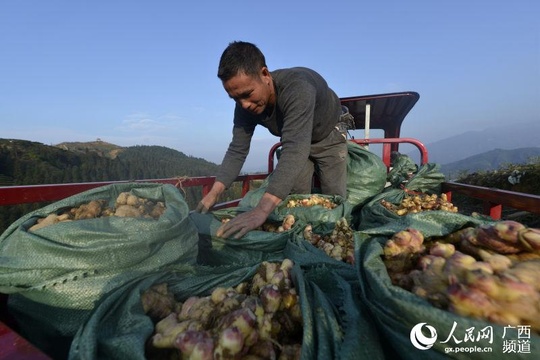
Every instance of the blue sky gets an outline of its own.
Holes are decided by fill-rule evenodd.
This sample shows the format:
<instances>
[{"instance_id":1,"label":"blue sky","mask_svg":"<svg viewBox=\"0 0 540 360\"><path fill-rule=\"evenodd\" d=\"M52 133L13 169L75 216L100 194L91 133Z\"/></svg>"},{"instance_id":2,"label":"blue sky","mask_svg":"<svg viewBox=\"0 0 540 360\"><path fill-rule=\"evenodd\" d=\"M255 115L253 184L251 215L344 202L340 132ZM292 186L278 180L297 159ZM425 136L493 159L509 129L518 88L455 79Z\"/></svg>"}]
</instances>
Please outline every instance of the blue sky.
<instances>
[{"instance_id":1,"label":"blue sky","mask_svg":"<svg viewBox=\"0 0 540 360\"><path fill-rule=\"evenodd\" d=\"M0 7L0 137L38 141L49 145L67 141L92 141L97 138L122 146L160 144L219 164L231 138L233 102L226 95L216 74L220 55L230 41L241 40L256 43L265 54L270 70L294 66L308 66L321 73L340 97L417 90L421 98L403 124L402 136L417 138L427 144L456 134L511 122L540 121L540 2L536 0L479 0L311 1L277 0L270 2L247 1L97 0L2 0ZM278 140L263 129L256 132L245 170L250 172L265 163L269 147Z\"/></svg>"}]
</instances>

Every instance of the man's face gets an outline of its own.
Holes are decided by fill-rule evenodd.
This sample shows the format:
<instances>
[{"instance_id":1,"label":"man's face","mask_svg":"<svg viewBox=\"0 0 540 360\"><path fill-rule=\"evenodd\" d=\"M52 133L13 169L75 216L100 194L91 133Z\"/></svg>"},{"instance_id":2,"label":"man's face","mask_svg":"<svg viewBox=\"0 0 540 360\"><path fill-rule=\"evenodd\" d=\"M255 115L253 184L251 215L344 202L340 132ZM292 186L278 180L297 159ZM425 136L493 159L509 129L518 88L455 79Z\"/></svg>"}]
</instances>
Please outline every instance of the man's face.
<instances>
[{"instance_id":1,"label":"man's face","mask_svg":"<svg viewBox=\"0 0 540 360\"><path fill-rule=\"evenodd\" d=\"M266 67L261 70L258 76L250 76L243 73L239 73L230 79L223 82L224 89L232 99L244 109L253 114L260 114L269 106L273 106L275 97L272 79L267 68Z\"/></svg>"}]
</instances>

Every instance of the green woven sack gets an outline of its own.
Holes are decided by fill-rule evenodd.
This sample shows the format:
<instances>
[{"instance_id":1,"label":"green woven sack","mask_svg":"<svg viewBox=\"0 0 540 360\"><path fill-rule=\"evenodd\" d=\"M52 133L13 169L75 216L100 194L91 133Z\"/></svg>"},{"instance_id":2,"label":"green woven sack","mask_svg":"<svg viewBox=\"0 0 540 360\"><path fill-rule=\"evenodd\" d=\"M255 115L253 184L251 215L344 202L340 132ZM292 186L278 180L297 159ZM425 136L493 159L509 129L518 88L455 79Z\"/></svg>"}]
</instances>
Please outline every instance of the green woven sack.
<instances>
[{"instance_id":1,"label":"green woven sack","mask_svg":"<svg viewBox=\"0 0 540 360\"><path fill-rule=\"evenodd\" d=\"M387 175L387 181L395 188L399 188L401 184L407 182L413 174L417 173L418 169L418 166L409 156L398 153L392 156L391 168Z\"/></svg>"},{"instance_id":2,"label":"green woven sack","mask_svg":"<svg viewBox=\"0 0 540 360\"><path fill-rule=\"evenodd\" d=\"M388 272L382 259L384 243L396 232L410 227L420 230L426 238L437 236L444 236L465 227L489 223L487 219L475 218L452 213L433 212L429 213L416 214L400 222L395 222L361 233L357 239L356 264L361 286L361 295L363 303L374 317L385 347L393 349L403 359L445 359L449 358L466 359L529 359L540 352L540 337L531 331L528 339L519 338L516 328L509 328L484 321L462 316L434 307L426 300L406 290L392 284Z\"/></svg>"},{"instance_id":3,"label":"green woven sack","mask_svg":"<svg viewBox=\"0 0 540 360\"><path fill-rule=\"evenodd\" d=\"M337 208L330 210L320 207L308 208L295 208L291 209L286 207L288 201L308 198L311 194L291 194L279 205L274 214L278 216L283 216L290 213L296 216L297 218L307 222L332 222L344 216L350 218L350 214L355 207L360 207L371 198L383 191L386 182L387 170L386 166L380 157L361 146L353 142L348 141L347 144L348 149L347 168L347 198L345 199L340 196L322 195L321 196L335 202L338 206ZM270 174L261 185L258 189L249 191L239 203L239 208L243 208L248 209L256 206L263 195L268 185L268 182L272 175ZM315 194L319 189L313 189Z\"/></svg>"},{"instance_id":4,"label":"green woven sack","mask_svg":"<svg viewBox=\"0 0 540 360\"><path fill-rule=\"evenodd\" d=\"M347 142L348 150L347 177L347 197L346 201L350 204L354 211L354 207L360 207L366 203L369 199L383 191L386 183L387 172L387 168L380 157L354 142Z\"/></svg>"},{"instance_id":5,"label":"green woven sack","mask_svg":"<svg viewBox=\"0 0 540 360\"><path fill-rule=\"evenodd\" d=\"M308 199L315 194L290 194L282 201L278 205L270 215L272 219L278 220L282 220L286 215L290 214L294 215L295 219L303 221L307 223L314 222L329 222L336 221L343 217L350 217L351 210L352 206L339 195L332 195L316 194L320 199L334 203L336 206L332 209L327 208L320 205L305 207L307 206L288 207L289 201L299 201L303 199ZM255 207L264 194L267 186L270 175L259 188L248 192L241 200L238 205L238 211L247 211Z\"/></svg>"},{"instance_id":6,"label":"green woven sack","mask_svg":"<svg viewBox=\"0 0 540 360\"><path fill-rule=\"evenodd\" d=\"M365 230L371 228L380 226L400 218L400 216L387 209L381 203L381 199L398 206L406 196L408 192L413 192L431 194L440 194L440 187L445 178L443 174L439 170L441 165L429 163L422 166L414 176L405 183L400 183L397 188L391 187L385 189L382 193L378 194L369 200L360 210L353 213L353 225L358 230Z\"/></svg>"},{"instance_id":7,"label":"green woven sack","mask_svg":"<svg viewBox=\"0 0 540 360\"><path fill-rule=\"evenodd\" d=\"M230 219L242 212L236 208L231 208L205 214L195 213L190 213L190 218L197 228L199 239L199 245L198 264L214 266L236 264L247 264L258 263L264 260L269 260L281 259L283 256L283 251L288 241L293 235L292 230L277 233L255 230L249 232L239 239L231 238L224 238L216 236L216 232L222 224L222 219ZM275 223L281 223L276 218Z\"/></svg>"},{"instance_id":8,"label":"green woven sack","mask_svg":"<svg viewBox=\"0 0 540 360\"><path fill-rule=\"evenodd\" d=\"M0 237L0 292L8 294L18 293L33 301L53 306L80 310L91 309L102 294L142 274L153 271L171 263L195 263L198 243L196 228L188 217L189 210L182 195L174 186L150 183L126 183L100 187L72 196L29 213L12 224ZM112 207L120 192L130 192L139 197L164 203L166 210L157 220L144 218L124 217L113 216L61 222L32 231L27 231L39 218L95 200L105 199Z\"/></svg>"},{"instance_id":9,"label":"green woven sack","mask_svg":"<svg viewBox=\"0 0 540 360\"><path fill-rule=\"evenodd\" d=\"M423 233L425 237L439 236L443 236L467 226L476 226L478 225L492 223L492 219L482 215L467 215L458 213L443 211L423 211L425 212L414 213L399 217L382 225L359 231L364 234L375 235L391 235L399 231L410 227L418 229Z\"/></svg>"},{"instance_id":10,"label":"green woven sack","mask_svg":"<svg viewBox=\"0 0 540 360\"><path fill-rule=\"evenodd\" d=\"M153 285L166 282L170 291L181 301L193 295L206 296L217 286L233 286L252 277L260 264L253 265L212 267L198 266L191 268L171 268L166 271L141 277L115 290L102 301L76 335L70 350L69 359L121 359L144 360L145 343L154 330L153 322L144 314L139 294ZM372 345L363 341L368 339L358 336L359 313L356 301L347 282L323 267L304 270L295 264L292 275L300 298L303 318L303 328L302 359L356 359L363 354L373 355L373 359L379 359L377 343Z\"/></svg>"},{"instance_id":11,"label":"green woven sack","mask_svg":"<svg viewBox=\"0 0 540 360\"><path fill-rule=\"evenodd\" d=\"M306 199L308 200L313 195L295 194L290 195L282 202L278 206L274 211L279 217L283 217L291 213L295 217L296 221L300 221L304 223L325 223L334 222L344 217L350 219L351 209L351 205L338 195L329 195L317 194L316 196L336 206L333 208L329 208L322 205L288 207L288 202L292 200L298 202Z\"/></svg>"},{"instance_id":12,"label":"green woven sack","mask_svg":"<svg viewBox=\"0 0 540 360\"><path fill-rule=\"evenodd\" d=\"M0 237L0 292L10 294L8 306L18 325L19 331L35 345L54 358L64 358L72 338L80 326L103 295L142 275L175 263L192 264L196 262L198 239L196 228L188 217L188 208L181 194L174 186L148 183L127 183L104 186L72 196L27 214L11 225ZM108 217L57 223L34 231L27 231L39 218L87 203L92 200L107 199L111 206L121 192L128 192L146 199L164 202L166 210L157 220L140 218Z\"/></svg>"}]
</instances>

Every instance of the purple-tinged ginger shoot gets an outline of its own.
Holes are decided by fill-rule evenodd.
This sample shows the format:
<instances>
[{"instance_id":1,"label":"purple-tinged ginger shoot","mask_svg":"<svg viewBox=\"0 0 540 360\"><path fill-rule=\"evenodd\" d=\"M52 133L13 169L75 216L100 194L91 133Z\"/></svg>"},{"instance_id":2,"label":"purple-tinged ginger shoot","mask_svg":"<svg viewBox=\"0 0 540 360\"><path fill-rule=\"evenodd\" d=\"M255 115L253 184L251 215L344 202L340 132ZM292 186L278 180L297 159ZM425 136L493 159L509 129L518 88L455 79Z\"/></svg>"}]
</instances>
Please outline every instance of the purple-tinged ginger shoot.
<instances>
[{"instance_id":1,"label":"purple-tinged ginger shoot","mask_svg":"<svg viewBox=\"0 0 540 360\"><path fill-rule=\"evenodd\" d=\"M500 275L503 277L509 277L513 279L530 285L534 287L536 291L540 292L540 259L536 259L532 260L524 261L518 263L511 268L505 271Z\"/></svg>"},{"instance_id":2,"label":"purple-tinged ginger shoot","mask_svg":"<svg viewBox=\"0 0 540 360\"><path fill-rule=\"evenodd\" d=\"M501 272L511 267L512 263L511 259L504 255L487 251L483 249L478 249L478 255L482 260L486 262L490 265L494 272Z\"/></svg>"},{"instance_id":3,"label":"purple-tinged ginger shoot","mask_svg":"<svg viewBox=\"0 0 540 360\"><path fill-rule=\"evenodd\" d=\"M213 338L206 338L198 342L193 349L189 358L191 360L214 360L214 352L215 344Z\"/></svg>"},{"instance_id":4,"label":"purple-tinged ginger shoot","mask_svg":"<svg viewBox=\"0 0 540 360\"><path fill-rule=\"evenodd\" d=\"M282 297L281 293L276 285L269 284L261 289L259 296L262 301L263 307L266 313L273 313L279 310L282 301Z\"/></svg>"},{"instance_id":5,"label":"purple-tinged ginger shoot","mask_svg":"<svg viewBox=\"0 0 540 360\"><path fill-rule=\"evenodd\" d=\"M519 242L527 251L535 253L540 253L540 229L536 228L526 228L519 231Z\"/></svg>"},{"instance_id":6,"label":"purple-tinged ginger shoot","mask_svg":"<svg viewBox=\"0 0 540 360\"><path fill-rule=\"evenodd\" d=\"M484 227L485 228L499 238L499 239L507 241L511 243L516 243L519 237L518 232L526 228L526 226L518 222L510 220L505 220L503 221L499 221L490 226Z\"/></svg>"},{"instance_id":7,"label":"purple-tinged ginger shoot","mask_svg":"<svg viewBox=\"0 0 540 360\"><path fill-rule=\"evenodd\" d=\"M206 339L211 339L211 335L206 331L202 330L203 331L191 330L187 330L177 335L174 346L180 350L184 355L189 356L191 355L197 345ZM213 353L213 347L212 350Z\"/></svg>"},{"instance_id":8,"label":"purple-tinged ginger shoot","mask_svg":"<svg viewBox=\"0 0 540 360\"><path fill-rule=\"evenodd\" d=\"M420 253L424 251L425 247L423 246L423 242L424 238L421 232L417 230L412 228L407 229L403 230L396 233L387 241L384 250L384 255L388 257L399 256L397 255Z\"/></svg>"},{"instance_id":9,"label":"purple-tinged ginger shoot","mask_svg":"<svg viewBox=\"0 0 540 360\"><path fill-rule=\"evenodd\" d=\"M449 243L436 242L429 250L429 253L432 255L441 257L446 258L448 258L454 254L456 250L454 245Z\"/></svg>"},{"instance_id":10,"label":"purple-tinged ginger shoot","mask_svg":"<svg viewBox=\"0 0 540 360\"><path fill-rule=\"evenodd\" d=\"M223 355L227 357L233 356L241 352L241 351L244 346L244 339L242 333L235 327L229 327L224 329L223 329L219 335L218 341L218 345L223 351Z\"/></svg>"},{"instance_id":11,"label":"purple-tinged ginger shoot","mask_svg":"<svg viewBox=\"0 0 540 360\"><path fill-rule=\"evenodd\" d=\"M448 291L448 298L450 301L449 310L460 315L483 319L487 318L491 314L499 310L497 305L493 302L487 294L478 289L468 287L462 284L454 284L449 286Z\"/></svg>"}]
</instances>

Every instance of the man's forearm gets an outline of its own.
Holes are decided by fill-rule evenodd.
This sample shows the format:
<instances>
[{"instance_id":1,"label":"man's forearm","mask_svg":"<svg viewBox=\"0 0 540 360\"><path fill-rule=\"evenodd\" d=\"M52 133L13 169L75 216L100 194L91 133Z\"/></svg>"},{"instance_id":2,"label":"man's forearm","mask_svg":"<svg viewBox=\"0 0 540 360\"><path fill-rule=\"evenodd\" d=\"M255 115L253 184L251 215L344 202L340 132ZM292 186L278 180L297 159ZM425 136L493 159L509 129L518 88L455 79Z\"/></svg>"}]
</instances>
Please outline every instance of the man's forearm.
<instances>
[{"instance_id":1,"label":"man's forearm","mask_svg":"<svg viewBox=\"0 0 540 360\"><path fill-rule=\"evenodd\" d=\"M277 207L282 200L282 199L276 196L269 193L264 193L264 194L256 207L256 209L257 209L264 212L267 216Z\"/></svg>"},{"instance_id":2,"label":"man's forearm","mask_svg":"<svg viewBox=\"0 0 540 360\"><path fill-rule=\"evenodd\" d=\"M211 209L215 204L223 192L226 188L223 182L215 181L212 187L208 193L202 199L198 205L196 209L197 212L205 213Z\"/></svg>"},{"instance_id":3,"label":"man's forearm","mask_svg":"<svg viewBox=\"0 0 540 360\"><path fill-rule=\"evenodd\" d=\"M214 194L214 195L218 196L225 191L226 187L225 184L219 181L215 181L210 191L210 193Z\"/></svg>"}]
</instances>

